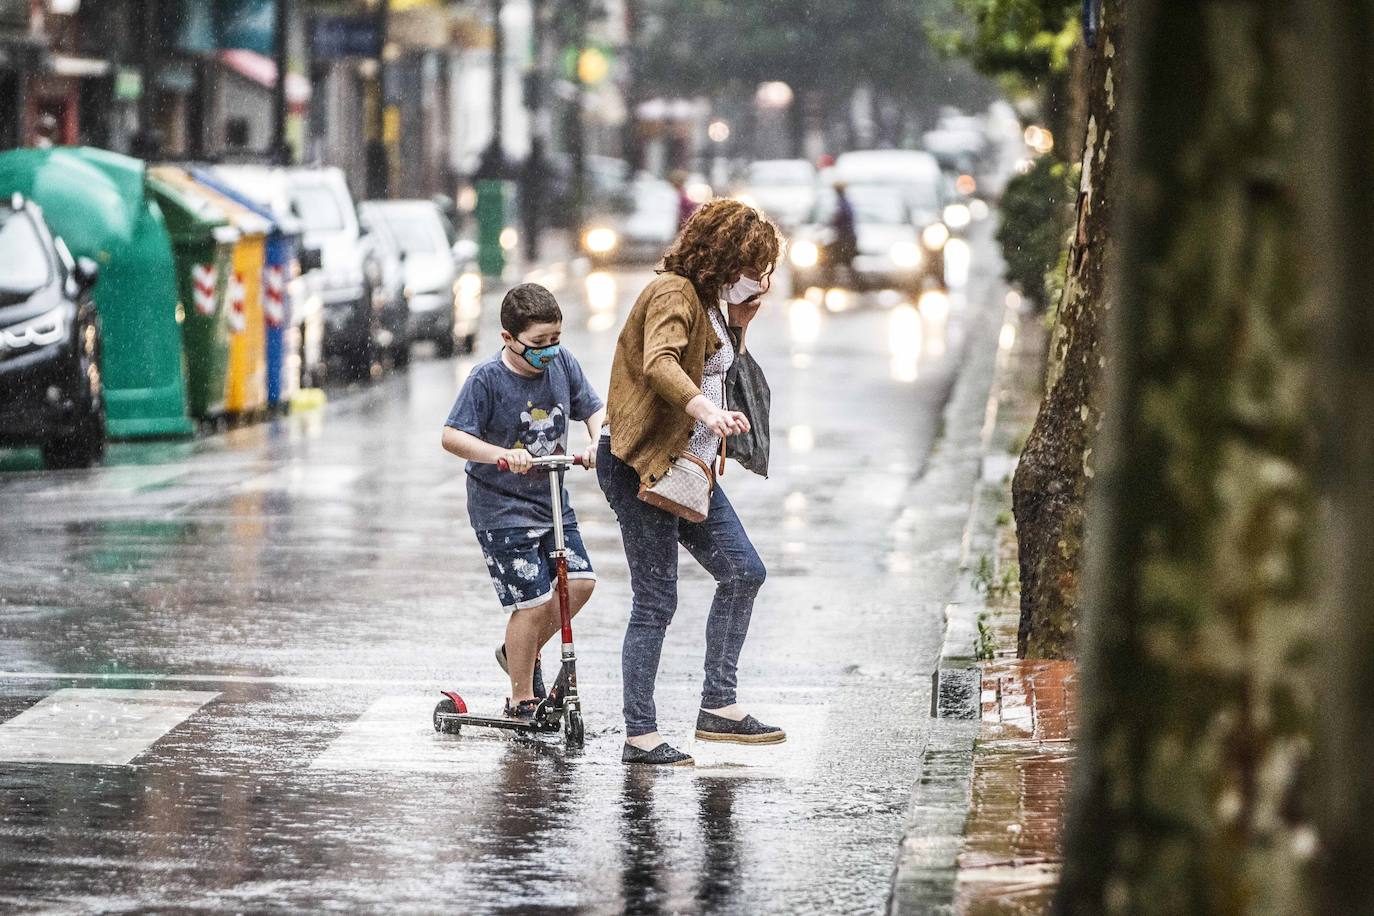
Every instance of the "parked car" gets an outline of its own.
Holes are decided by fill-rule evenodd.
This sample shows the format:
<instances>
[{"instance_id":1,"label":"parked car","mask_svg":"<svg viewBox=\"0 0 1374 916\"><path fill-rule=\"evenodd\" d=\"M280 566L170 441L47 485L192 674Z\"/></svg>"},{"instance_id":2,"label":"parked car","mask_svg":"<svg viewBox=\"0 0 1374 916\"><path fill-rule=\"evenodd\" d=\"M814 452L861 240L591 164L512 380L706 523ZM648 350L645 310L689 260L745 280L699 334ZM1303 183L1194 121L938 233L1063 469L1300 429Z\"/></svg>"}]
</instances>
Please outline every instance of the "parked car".
<instances>
[{"instance_id":1,"label":"parked car","mask_svg":"<svg viewBox=\"0 0 1374 916\"><path fill-rule=\"evenodd\" d=\"M406 292L404 260L405 256L399 242L388 226L374 214L370 213L366 204L359 206L359 221L364 232L363 239L370 255L368 262L370 273L369 280L381 328L378 343L382 353L388 356L393 367L404 368L409 364L411 337L408 299Z\"/></svg>"},{"instance_id":2,"label":"parked car","mask_svg":"<svg viewBox=\"0 0 1374 916\"><path fill-rule=\"evenodd\" d=\"M851 276L843 278L852 288L863 290L892 288L918 295L925 287L929 279L942 284L943 265L939 249L943 249L943 239L935 250L925 243L899 188L882 184L848 184L846 192L855 214L857 253L853 259ZM789 251L794 296L801 296L810 287L836 286L842 278L831 256L831 245L835 241L832 225L838 197L831 186L821 190L810 217L793 235Z\"/></svg>"},{"instance_id":3,"label":"parked car","mask_svg":"<svg viewBox=\"0 0 1374 916\"><path fill-rule=\"evenodd\" d=\"M815 204L817 189L817 176L815 168L807 160L762 160L751 163L747 170L744 183L736 197L745 202L760 209L785 230L791 230L805 221Z\"/></svg>"},{"instance_id":4,"label":"parked car","mask_svg":"<svg viewBox=\"0 0 1374 916\"><path fill-rule=\"evenodd\" d=\"M370 378L382 330L369 279L371 251L364 243L354 201L341 169L331 168L298 168L288 170L292 212L304 223L304 246L320 250L321 268L310 274L310 281L323 306L325 317L324 358L332 373L337 368L350 378L361 379Z\"/></svg>"},{"instance_id":5,"label":"parked car","mask_svg":"<svg viewBox=\"0 0 1374 916\"><path fill-rule=\"evenodd\" d=\"M0 205L0 447L39 446L48 468L87 467L103 458L106 434L104 392L101 374L101 334L92 294L98 273L95 262L85 257L75 261L61 239L52 235L38 206L19 195Z\"/></svg>"},{"instance_id":6,"label":"parked car","mask_svg":"<svg viewBox=\"0 0 1374 916\"><path fill-rule=\"evenodd\" d=\"M399 246L403 268L405 297L408 304L411 340L433 339L440 357L451 356L457 348L470 353L474 347L481 309L480 278L474 271L460 270L466 249L461 241L449 241L456 237L439 208L430 200L367 201L361 208L367 219L384 224Z\"/></svg>"},{"instance_id":7,"label":"parked car","mask_svg":"<svg viewBox=\"0 0 1374 916\"><path fill-rule=\"evenodd\" d=\"M652 264L660 260L677 233L678 207L678 193L672 185L660 179L642 175L619 194L612 197L600 211L590 219L581 239L582 249L594 264Z\"/></svg>"}]
</instances>

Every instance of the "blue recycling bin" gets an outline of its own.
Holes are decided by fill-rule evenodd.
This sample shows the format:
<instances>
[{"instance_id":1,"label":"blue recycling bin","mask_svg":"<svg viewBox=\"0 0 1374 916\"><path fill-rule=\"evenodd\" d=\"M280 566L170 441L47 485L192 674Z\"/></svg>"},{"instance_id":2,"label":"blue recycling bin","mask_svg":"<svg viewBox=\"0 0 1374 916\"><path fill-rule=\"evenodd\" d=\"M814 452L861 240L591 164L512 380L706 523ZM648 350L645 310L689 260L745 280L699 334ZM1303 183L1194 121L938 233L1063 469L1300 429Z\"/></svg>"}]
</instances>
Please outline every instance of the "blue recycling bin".
<instances>
[{"instance_id":1,"label":"blue recycling bin","mask_svg":"<svg viewBox=\"0 0 1374 916\"><path fill-rule=\"evenodd\" d=\"M262 299L266 326L267 401L272 408L279 408L289 396L286 374L288 352L287 333L292 324L292 304L289 292L289 282L298 266L298 249L301 233L298 226L290 224L267 203L248 196L207 169L195 169L192 173L196 180L241 204L269 221L272 227L266 241Z\"/></svg>"}]
</instances>

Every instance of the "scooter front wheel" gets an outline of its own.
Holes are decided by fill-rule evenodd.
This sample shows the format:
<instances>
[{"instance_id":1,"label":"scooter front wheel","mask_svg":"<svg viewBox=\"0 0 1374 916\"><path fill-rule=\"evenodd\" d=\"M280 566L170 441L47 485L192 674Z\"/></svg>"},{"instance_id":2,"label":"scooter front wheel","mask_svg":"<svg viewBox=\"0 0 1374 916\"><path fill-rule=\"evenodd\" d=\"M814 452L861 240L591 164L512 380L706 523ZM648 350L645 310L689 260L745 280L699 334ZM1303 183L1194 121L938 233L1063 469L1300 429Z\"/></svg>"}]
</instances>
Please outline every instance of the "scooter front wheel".
<instances>
[{"instance_id":1,"label":"scooter front wheel","mask_svg":"<svg viewBox=\"0 0 1374 916\"><path fill-rule=\"evenodd\" d=\"M580 748L584 746L584 726L582 717L579 710L573 709L568 713L565 723L565 742L569 747Z\"/></svg>"},{"instance_id":2,"label":"scooter front wheel","mask_svg":"<svg viewBox=\"0 0 1374 916\"><path fill-rule=\"evenodd\" d=\"M457 715L459 711L453 699L445 698L436 705L433 715L433 728L438 732L455 735L460 733L460 726L457 722L450 719L441 719L441 714L448 715Z\"/></svg>"}]
</instances>

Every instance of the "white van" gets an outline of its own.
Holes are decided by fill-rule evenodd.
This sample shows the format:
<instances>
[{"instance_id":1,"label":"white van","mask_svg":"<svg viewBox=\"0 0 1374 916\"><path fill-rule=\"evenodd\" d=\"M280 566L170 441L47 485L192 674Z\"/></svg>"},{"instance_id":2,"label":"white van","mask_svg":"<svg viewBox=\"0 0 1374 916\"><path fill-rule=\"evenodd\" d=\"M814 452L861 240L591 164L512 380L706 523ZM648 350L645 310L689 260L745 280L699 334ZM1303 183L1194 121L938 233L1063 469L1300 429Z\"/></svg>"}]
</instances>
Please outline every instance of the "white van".
<instances>
[{"instance_id":1,"label":"white van","mask_svg":"<svg viewBox=\"0 0 1374 916\"><path fill-rule=\"evenodd\" d=\"M348 376L358 379L370 378L372 365L376 360L380 324L374 306L370 273L376 274L375 266L369 271L370 254L363 240L354 201L342 171L336 167L288 169L292 212L303 224L303 240L306 247L320 249L321 269L314 272L314 291L323 303L325 318L324 356L332 369L337 363Z\"/></svg>"}]
</instances>

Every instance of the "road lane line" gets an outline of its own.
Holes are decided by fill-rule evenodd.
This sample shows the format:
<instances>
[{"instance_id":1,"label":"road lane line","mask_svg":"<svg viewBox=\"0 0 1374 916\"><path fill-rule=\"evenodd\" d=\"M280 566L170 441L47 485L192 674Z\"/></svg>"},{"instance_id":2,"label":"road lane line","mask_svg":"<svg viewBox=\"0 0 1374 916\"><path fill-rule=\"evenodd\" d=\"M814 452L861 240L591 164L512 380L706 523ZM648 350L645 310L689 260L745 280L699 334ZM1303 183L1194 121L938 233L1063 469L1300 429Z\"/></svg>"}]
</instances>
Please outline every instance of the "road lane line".
<instances>
[{"instance_id":1,"label":"road lane line","mask_svg":"<svg viewBox=\"0 0 1374 916\"><path fill-rule=\"evenodd\" d=\"M128 764L208 702L218 696L218 692L140 689L64 688L0 725L0 761L19 763L53 763L115 766Z\"/></svg>"},{"instance_id":2,"label":"road lane line","mask_svg":"<svg viewBox=\"0 0 1374 916\"><path fill-rule=\"evenodd\" d=\"M370 705L363 715L346 725L340 735L309 766L316 770L457 773L491 773L506 752L506 742L501 740L472 740L466 731L461 737L437 733L432 727L432 712L440 697L436 694L425 696L384 696Z\"/></svg>"},{"instance_id":3,"label":"road lane line","mask_svg":"<svg viewBox=\"0 0 1374 916\"><path fill-rule=\"evenodd\" d=\"M101 673L0 671L0 681L53 680L120 682L132 681L205 683L216 684L260 684L280 686L357 686L412 687L453 689L452 678L353 678L320 676L152 673L123 672ZM464 678L457 686L465 692L470 691L496 693L510 687L507 680L476 680ZM816 686L787 686L787 694L809 694L833 691L834 687Z\"/></svg>"}]
</instances>

